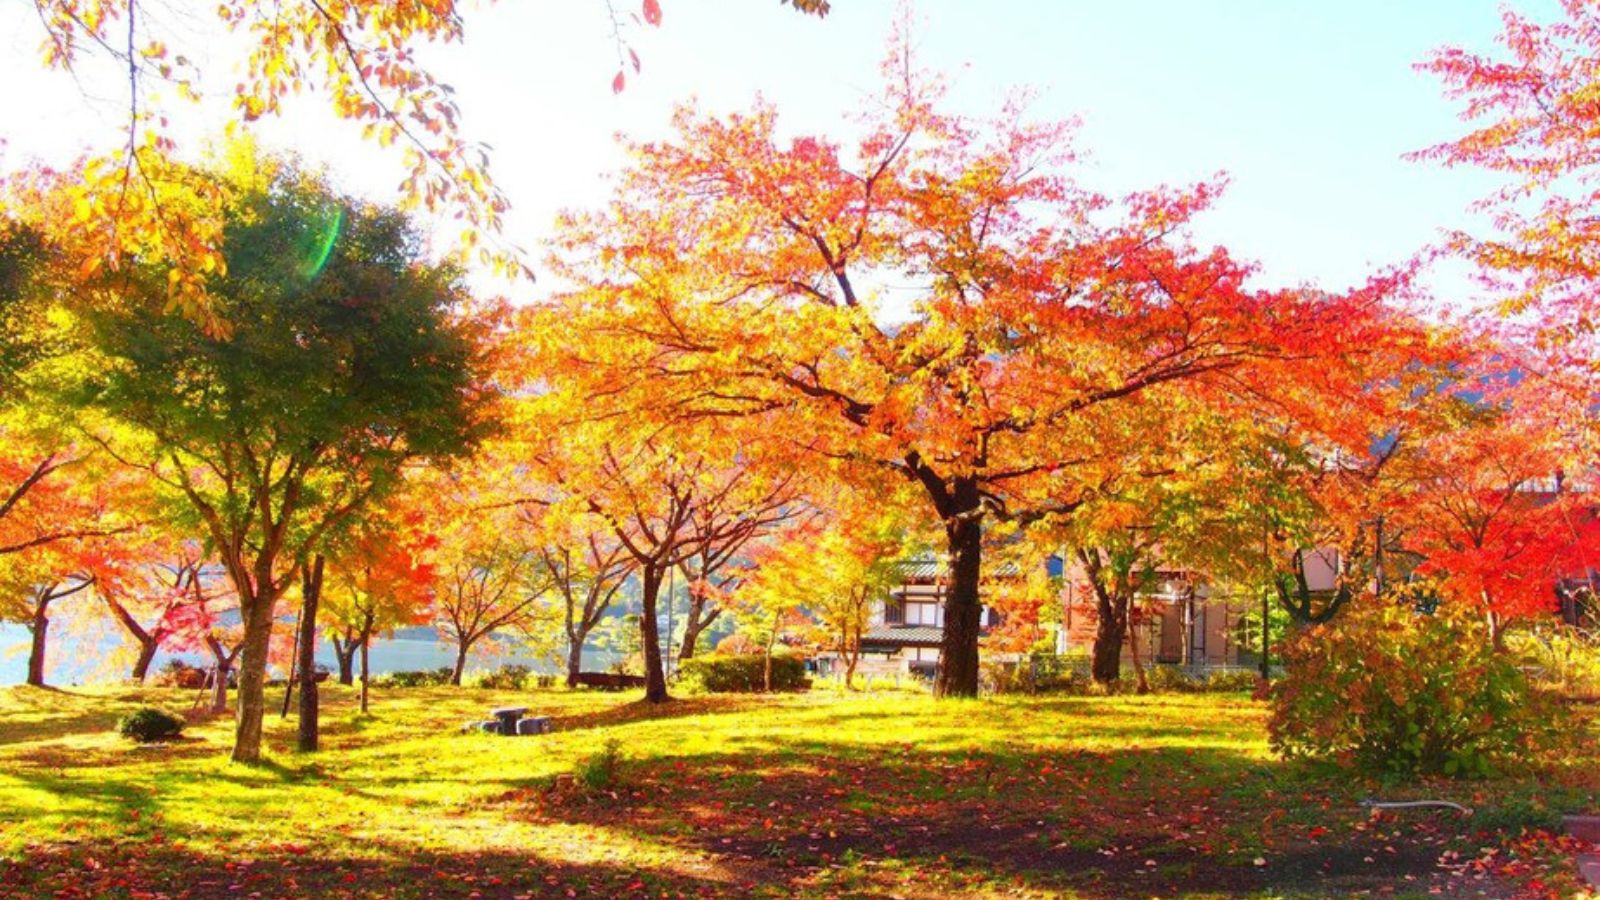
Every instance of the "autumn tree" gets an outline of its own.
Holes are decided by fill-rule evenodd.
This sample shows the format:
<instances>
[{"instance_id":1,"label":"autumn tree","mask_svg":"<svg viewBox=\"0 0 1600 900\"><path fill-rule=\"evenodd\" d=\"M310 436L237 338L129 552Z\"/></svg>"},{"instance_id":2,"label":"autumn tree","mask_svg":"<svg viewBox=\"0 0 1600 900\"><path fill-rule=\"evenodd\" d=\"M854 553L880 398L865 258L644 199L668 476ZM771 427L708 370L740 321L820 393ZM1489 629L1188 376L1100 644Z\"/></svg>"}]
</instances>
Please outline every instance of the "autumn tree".
<instances>
[{"instance_id":1,"label":"autumn tree","mask_svg":"<svg viewBox=\"0 0 1600 900\"><path fill-rule=\"evenodd\" d=\"M73 545L59 545L47 551L0 560L0 620L21 623L31 635L25 683L34 686L45 686L48 638L54 603L92 589L97 575L92 567L83 563Z\"/></svg>"},{"instance_id":2,"label":"autumn tree","mask_svg":"<svg viewBox=\"0 0 1600 900\"><path fill-rule=\"evenodd\" d=\"M648 338L650 349L609 360L613 391L636 390L640 407L717 416L782 412L820 458L894 470L921 491L924 510L941 525L953 568L937 688L946 695L975 695L978 686L979 580L986 522L1026 523L1069 512L1080 502L1061 477L1094 451L1097 433L1147 390L1179 383L1192 396L1270 397L1275 381L1297 376L1370 340L1388 279L1345 295L1248 290L1249 268L1221 250L1199 250L1183 238L1185 224L1215 198L1220 183L1139 192L1117 203L1075 181L1071 124L1026 122L1016 104L988 122L942 112L936 81L917 72L900 41L885 63L887 87L861 114L860 139L851 146L823 136L781 137L775 109L718 118L683 109L669 141L636 145L614 201L602 212L571 217L562 242L567 274L589 289L568 308L569 321L597 340ZM890 312L871 284L910 285L908 309Z\"/></svg>"},{"instance_id":3,"label":"autumn tree","mask_svg":"<svg viewBox=\"0 0 1600 900\"><path fill-rule=\"evenodd\" d=\"M553 521L542 524L543 538L539 551L544 568L560 601L563 633L566 643L567 685L576 687L582 670L583 651L590 637L613 607L617 598L633 571L633 558L603 519L586 511L566 516L550 517ZM545 517L548 510L524 505L523 514Z\"/></svg>"},{"instance_id":4,"label":"autumn tree","mask_svg":"<svg viewBox=\"0 0 1600 900\"><path fill-rule=\"evenodd\" d=\"M581 515L601 520L624 551L640 587L640 626L648 702L666 702L668 696L659 618L661 590L672 571L688 564L691 572L714 577L732 563L742 547L796 515L798 483L793 466L781 465L782 456L759 420L719 420L658 416L624 405L630 398L612 393L592 376L603 371L587 363L590 353L626 354L631 346L621 339L602 346L572 340L560 306L530 311L521 323L521 343L531 351L508 376L537 381L543 389L524 393L514 429L522 456L536 472L540 490L528 492L521 502L548 510L552 517Z\"/></svg>"},{"instance_id":5,"label":"autumn tree","mask_svg":"<svg viewBox=\"0 0 1600 900\"><path fill-rule=\"evenodd\" d=\"M515 527L510 507L493 508L470 495L453 498L449 521L435 527L439 542L435 555L435 624L456 648L450 683L460 685L470 654L495 633L512 631L529 622L548 601L550 578L543 569L537 546L528 543L526 534Z\"/></svg>"},{"instance_id":6,"label":"autumn tree","mask_svg":"<svg viewBox=\"0 0 1600 900\"><path fill-rule=\"evenodd\" d=\"M69 73L88 96L110 97L118 124L70 174L75 186L68 213L42 220L92 268L115 268L138 261L168 266L170 298L200 322L221 326L209 301L213 281L225 277L229 259L224 244L234 198L224 185L189 177L178 123L204 116L200 106L205 95L231 94L229 128L283 112L289 97L313 96L380 147L400 146L405 175L401 184L402 206L446 213L462 226L452 254L459 261L478 261L506 274L527 272L521 251L501 231L509 202L490 174L490 148L467 138L455 90L424 63L427 47L464 41L468 15L455 0L397 3L386 0L286 0L267 6L243 0L229 0L190 15L146 0L35 0L43 67ZM632 26L662 24L660 0L646 0L632 13L607 0L619 66L611 85L621 92L629 67L637 74L641 63L626 34ZM790 0L791 7L820 17L829 9L823 0Z\"/></svg>"},{"instance_id":7,"label":"autumn tree","mask_svg":"<svg viewBox=\"0 0 1600 900\"><path fill-rule=\"evenodd\" d=\"M1404 511L1403 545L1420 559L1417 571L1438 581L1446 601L1469 607L1484 618L1494 647L1501 648L1508 625L1554 611L1558 606L1557 583L1564 576L1588 572L1591 559L1600 558L1600 532L1582 479L1575 486L1566 480L1567 471L1582 476L1581 411L1541 384L1538 378L1520 373L1490 373L1464 382L1432 432L1418 437L1419 451L1404 461L1415 487Z\"/></svg>"},{"instance_id":8,"label":"autumn tree","mask_svg":"<svg viewBox=\"0 0 1600 900\"><path fill-rule=\"evenodd\" d=\"M1464 136L1415 153L1413 158L1485 169L1504 177L1501 186L1477 205L1493 215L1494 234L1452 234L1452 248L1475 262L1490 283L1501 290L1505 311L1535 310L1538 331L1564 361L1585 369L1593 368L1600 278L1600 116L1593 97L1600 86L1600 9L1586 0L1561 0L1559 18L1544 24L1506 7L1497 52L1477 53L1460 48L1443 48L1418 67L1437 76L1471 128Z\"/></svg>"},{"instance_id":9,"label":"autumn tree","mask_svg":"<svg viewBox=\"0 0 1600 900\"><path fill-rule=\"evenodd\" d=\"M201 579L207 562L202 545L195 541L155 536L127 549L129 557L114 577L101 578L95 592L137 651L130 673L132 681L144 683L156 653L167 645L195 612L195 606L204 606L209 600L208 589Z\"/></svg>"},{"instance_id":10,"label":"autumn tree","mask_svg":"<svg viewBox=\"0 0 1600 900\"><path fill-rule=\"evenodd\" d=\"M356 682L356 664L359 659L360 711L368 711L369 659L372 640L398 627L431 622L438 577L431 555L439 543L427 526L426 517L413 504L421 498L403 492L400 503L393 498L367 514L331 549L325 577L321 615L337 661L339 682L348 685Z\"/></svg>"},{"instance_id":11,"label":"autumn tree","mask_svg":"<svg viewBox=\"0 0 1600 900\"><path fill-rule=\"evenodd\" d=\"M903 514L894 505L870 506L860 499L836 497L825 514L785 530L754 556L752 576L738 588L738 602L749 620L753 607L799 608L816 621L820 646L832 650L844 667L844 686L854 690L854 676L861 657L862 637L870 626L875 608L885 600L901 575L896 563L907 553L909 536L902 520Z\"/></svg>"},{"instance_id":12,"label":"autumn tree","mask_svg":"<svg viewBox=\"0 0 1600 900\"><path fill-rule=\"evenodd\" d=\"M267 653L278 602L327 535L394 486L404 463L424 458L442 461L463 453L483 431L488 399L474 382L479 359L472 325L458 315L465 299L452 268L429 265L421 257L419 240L402 214L341 198L316 178L278 160L246 156L230 167L195 171L194 176L228 184L234 197L224 234L228 274L208 285L209 302L226 329L207 328L172 310L167 289L175 270L160 263L108 272L76 302L96 365L88 366L76 395L81 404L136 429L134 438L99 435L111 453L149 473L178 499L178 507L214 547L237 596L244 624L235 761L259 760Z\"/></svg>"}]
</instances>

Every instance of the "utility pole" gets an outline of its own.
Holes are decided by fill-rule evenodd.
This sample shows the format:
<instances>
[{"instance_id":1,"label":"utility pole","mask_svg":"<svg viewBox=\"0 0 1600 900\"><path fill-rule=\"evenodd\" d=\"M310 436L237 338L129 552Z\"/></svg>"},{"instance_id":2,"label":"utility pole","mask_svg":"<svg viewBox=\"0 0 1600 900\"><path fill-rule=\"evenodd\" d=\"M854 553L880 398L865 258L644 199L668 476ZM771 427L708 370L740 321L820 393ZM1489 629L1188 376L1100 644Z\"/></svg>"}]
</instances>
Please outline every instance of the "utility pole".
<instances>
[{"instance_id":1,"label":"utility pole","mask_svg":"<svg viewBox=\"0 0 1600 900\"><path fill-rule=\"evenodd\" d=\"M667 618L665 658L666 662L666 674L669 678L675 671L674 636L675 575L676 568L672 566L669 570L669 581L667 599Z\"/></svg>"},{"instance_id":2,"label":"utility pole","mask_svg":"<svg viewBox=\"0 0 1600 900\"><path fill-rule=\"evenodd\" d=\"M1262 592L1261 615L1262 633L1261 638L1260 675L1264 682L1269 679L1269 641L1268 636L1270 583L1264 583ZM1272 572L1269 554L1267 527L1264 522L1262 542L1264 571L1268 577L1266 581L1270 582Z\"/></svg>"}]
</instances>

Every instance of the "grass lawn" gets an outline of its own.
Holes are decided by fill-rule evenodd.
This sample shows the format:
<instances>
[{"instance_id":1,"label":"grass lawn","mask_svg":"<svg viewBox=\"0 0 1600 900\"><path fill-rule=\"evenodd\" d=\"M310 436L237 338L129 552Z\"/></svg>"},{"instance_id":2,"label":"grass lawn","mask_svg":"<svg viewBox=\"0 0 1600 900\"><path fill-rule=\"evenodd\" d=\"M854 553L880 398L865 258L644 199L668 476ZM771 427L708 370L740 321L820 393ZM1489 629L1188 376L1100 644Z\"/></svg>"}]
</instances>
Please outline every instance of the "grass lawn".
<instances>
[{"instance_id":1,"label":"grass lawn","mask_svg":"<svg viewBox=\"0 0 1600 900\"><path fill-rule=\"evenodd\" d=\"M1533 829L1572 809L1600 809L1596 716L1585 718L1587 754L1492 780L1388 787L1274 760L1264 741L1265 707L1235 695L1175 695L1131 698L1004 698L942 703L911 693L690 698L649 710L625 694L424 689L375 691L373 715L358 718L349 688L325 689L325 751L311 756L291 752L294 721L269 717L271 764L250 768L225 762L231 719L197 723L175 744L138 748L110 731L116 716L142 701L187 710L192 694L184 691L0 689L0 895L510 896L1055 896L1086 897L1515 896L1575 891L1568 846ZM460 722L512 702L555 717L555 734L519 738L458 734ZM1358 801L1372 795L1453 799L1475 808L1473 816L1425 811L1370 816ZM621 757L609 782L595 757L613 739Z\"/></svg>"}]
</instances>

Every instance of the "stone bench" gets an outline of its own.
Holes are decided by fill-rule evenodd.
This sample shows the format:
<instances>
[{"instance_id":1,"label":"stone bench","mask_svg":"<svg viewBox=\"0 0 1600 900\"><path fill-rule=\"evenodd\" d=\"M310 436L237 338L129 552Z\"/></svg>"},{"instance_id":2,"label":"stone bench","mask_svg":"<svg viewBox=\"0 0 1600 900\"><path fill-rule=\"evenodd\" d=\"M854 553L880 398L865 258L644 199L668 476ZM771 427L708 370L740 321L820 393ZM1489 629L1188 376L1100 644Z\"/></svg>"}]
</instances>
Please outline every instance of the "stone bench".
<instances>
[{"instance_id":1,"label":"stone bench","mask_svg":"<svg viewBox=\"0 0 1600 900\"><path fill-rule=\"evenodd\" d=\"M462 733L477 731L508 736L548 734L551 730L551 721L549 717L540 716L526 717L527 707L507 707L491 710L492 719L468 722L462 726Z\"/></svg>"}]
</instances>

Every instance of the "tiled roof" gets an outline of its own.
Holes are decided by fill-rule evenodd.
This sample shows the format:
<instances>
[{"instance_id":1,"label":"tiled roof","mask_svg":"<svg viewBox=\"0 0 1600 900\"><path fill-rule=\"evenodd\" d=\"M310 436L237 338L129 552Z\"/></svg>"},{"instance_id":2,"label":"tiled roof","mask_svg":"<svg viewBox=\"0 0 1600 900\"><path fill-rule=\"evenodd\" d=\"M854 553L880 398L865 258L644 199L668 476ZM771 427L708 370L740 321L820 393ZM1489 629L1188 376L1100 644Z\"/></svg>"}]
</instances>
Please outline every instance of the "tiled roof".
<instances>
[{"instance_id":1,"label":"tiled roof","mask_svg":"<svg viewBox=\"0 0 1600 900\"><path fill-rule=\"evenodd\" d=\"M914 645L936 646L942 642L942 629L937 627L880 625L873 628L861 637L862 644L893 645L899 646Z\"/></svg>"},{"instance_id":2,"label":"tiled roof","mask_svg":"<svg viewBox=\"0 0 1600 900\"><path fill-rule=\"evenodd\" d=\"M897 568L902 578L908 581L931 581L948 575L948 566L939 559L929 556L921 556L898 563ZM983 573L988 577L1015 578L1022 573L1015 561L1007 560Z\"/></svg>"}]
</instances>

